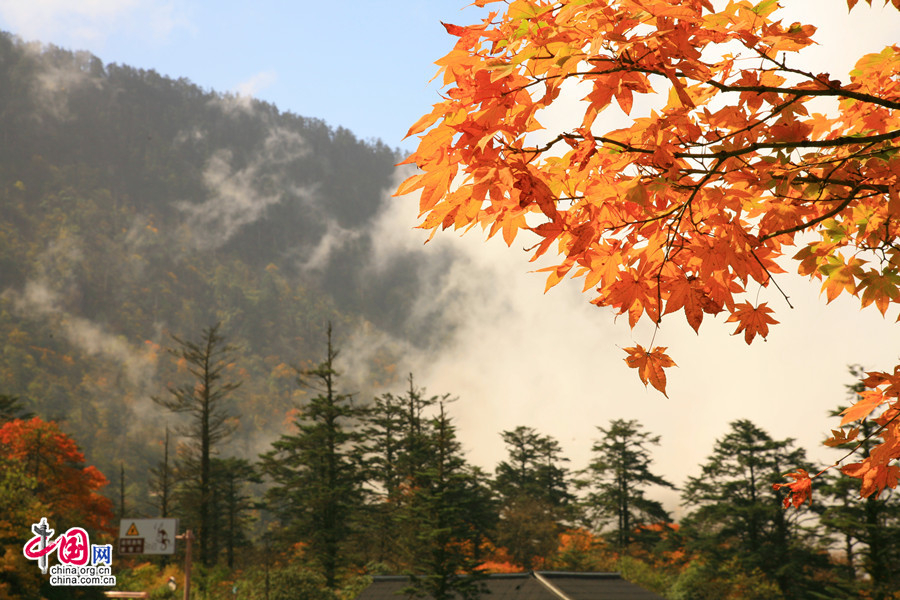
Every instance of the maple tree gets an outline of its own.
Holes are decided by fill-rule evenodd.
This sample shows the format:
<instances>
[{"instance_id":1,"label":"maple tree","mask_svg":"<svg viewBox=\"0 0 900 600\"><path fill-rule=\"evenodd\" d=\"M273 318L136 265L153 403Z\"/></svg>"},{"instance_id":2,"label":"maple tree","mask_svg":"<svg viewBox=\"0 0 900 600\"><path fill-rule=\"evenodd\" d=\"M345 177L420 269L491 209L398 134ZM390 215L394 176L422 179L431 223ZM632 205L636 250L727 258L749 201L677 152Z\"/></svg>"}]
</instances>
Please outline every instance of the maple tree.
<instances>
[{"instance_id":1,"label":"maple tree","mask_svg":"<svg viewBox=\"0 0 900 600\"><path fill-rule=\"evenodd\" d=\"M546 269L548 289L566 277L583 278L584 291L594 290L593 303L627 314L631 328L643 319L659 324L666 315L680 312L697 332L705 316L724 312L748 344L768 334L774 309L757 299L760 289L778 285L775 275L785 272L792 257L795 272L820 281L828 302L843 294L859 297L862 309L873 306L883 314L900 300L900 154L900 46L861 56L847 80L802 69L797 53L813 43L814 25L781 23L776 0L715 2L703 0L515 0L474 26L444 25L457 40L453 49L436 63L445 88L443 99L412 126L407 135L421 137L417 150L404 162L419 169L399 186L397 195L420 191L421 228L428 230L483 228L511 245L521 231L533 233L532 261L555 249L560 260ZM864 496L896 485L900 468L892 463L900 454L900 366L891 373L870 373L861 402L848 409L841 426L877 412L882 442L861 462L843 467L843 473L860 479ZM641 381L665 393L665 369L676 365L665 347L625 347L627 366L637 369ZM582 101L565 103L569 126L548 131L541 125L542 111L574 94ZM809 472L793 472L788 503L797 506L810 496ZM482 8L498 0L474 0ZM609 127L610 118L625 127Z\"/></svg>"},{"instance_id":2,"label":"maple tree","mask_svg":"<svg viewBox=\"0 0 900 600\"><path fill-rule=\"evenodd\" d=\"M73 439L61 431L55 422L46 422L36 416L28 420L15 419L0 426L0 464L8 463L11 474L13 465L20 469L23 485L18 490L22 495L16 503L36 501L47 511L43 515L57 523L57 527L82 526L97 532L112 532L112 502L98 492L109 483L107 479L95 466L84 464L84 455ZM11 503L6 509L18 508Z\"/></svg>"}]
</instances>

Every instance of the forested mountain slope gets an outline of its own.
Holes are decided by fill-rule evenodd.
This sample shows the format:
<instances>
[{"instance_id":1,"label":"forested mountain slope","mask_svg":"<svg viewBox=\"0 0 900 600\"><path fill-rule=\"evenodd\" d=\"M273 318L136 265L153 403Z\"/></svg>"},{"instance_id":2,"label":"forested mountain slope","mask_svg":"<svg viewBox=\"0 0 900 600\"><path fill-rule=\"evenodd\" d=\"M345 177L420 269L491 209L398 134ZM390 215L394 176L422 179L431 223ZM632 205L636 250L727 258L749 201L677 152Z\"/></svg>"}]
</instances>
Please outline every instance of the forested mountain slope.
<instances>
[{"instance_id":1,"label":"forested mountain slope","mask_svg":"<svg viewBox=\"0 0 900 600\"><path fill-rule=\"evenodd\" d=\"M178 379L177 366L168 354L173 334L189 340L214 322L222 322L222 334L239 349L233 375L244 382L234 401L241 421L234 451L251 454L278 433L297 391L292 367L319 360L328 320L341 335L365 324L403 336L421 259L400 254L391 263L372 270L372 223L388 201L398 153L378 141L360 141L350 132L246 98L201 89L192 83L102 61L93 55L22 42L5 33L0 38L0 393L24 398L30 410L56 420L83 445L88 459L110 475L123 460L139 473L159 459L156 445L174 418L149 400Z\"/></svg>"}]
</instances>

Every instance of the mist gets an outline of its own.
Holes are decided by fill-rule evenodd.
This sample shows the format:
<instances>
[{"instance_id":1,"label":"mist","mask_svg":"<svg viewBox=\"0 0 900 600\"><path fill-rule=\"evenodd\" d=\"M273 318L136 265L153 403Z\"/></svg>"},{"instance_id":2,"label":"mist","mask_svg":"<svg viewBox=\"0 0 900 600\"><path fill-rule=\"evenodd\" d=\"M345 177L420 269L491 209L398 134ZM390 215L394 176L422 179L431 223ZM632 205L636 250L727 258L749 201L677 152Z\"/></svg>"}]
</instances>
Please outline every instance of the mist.
<instances>
[{"instance_id":1,"label":"mist","mask_svg":"<svg viewBox=\"0 0 900 600\"><path fill-rule=\"evenodd\" d=\"M411 373L427 393L459 397L449 408L469 460L490 472L507 455L499 433L523 424L558 439L573 471L587 467L599 428L614 419L636 419L647 431L661 436L661 445L651 449L655 471L679 486L694 475L734 420L749 419L778 439L793 438L815 464L825 467L839 457L822 445L828 431L839 423L826 415L846 399L845 386L853 383L846 367L859 363L871 369L886 368L900 352L900 342L884 335L888 320L843 298L826 305L818 295L818 284L798 276L779 276L779 282L795 307L792 311L774 288L762 293L782 323L772 326L769 338L747 346L724 317L707 315L697 336L681 314L666 315L659 330L645 323L630 331L627 316L590 305L591 292L581 293L582 281L567 279L544 294L545 274L533 272L547 262L531 263L524 249L534 242L520 237L508 248L499 236L485 242L485 233L475 228L464 235L441 230L426 244L429 232L415 228L419 200L414 194L390 200L377 220L372 269L390 262L393 256L419 251L426 264L442 265L441 270L422 269L421 286L409 316L411 326L433 318L447 322L440 345L424 349L396 339L393 347L402 348L397 373ZM668 398L641 383L635 370L627 368L623 348L637 344L666 346L679 367L668 370ZM681 514L679 491L660 488L649 493L677 516ZM354 342L353 348L387 343L383 332L369 333ZM401 393L405 383L399 380L390 391ZM397 172L397 183L407 173Z\"/></svg>"}]
</instances>

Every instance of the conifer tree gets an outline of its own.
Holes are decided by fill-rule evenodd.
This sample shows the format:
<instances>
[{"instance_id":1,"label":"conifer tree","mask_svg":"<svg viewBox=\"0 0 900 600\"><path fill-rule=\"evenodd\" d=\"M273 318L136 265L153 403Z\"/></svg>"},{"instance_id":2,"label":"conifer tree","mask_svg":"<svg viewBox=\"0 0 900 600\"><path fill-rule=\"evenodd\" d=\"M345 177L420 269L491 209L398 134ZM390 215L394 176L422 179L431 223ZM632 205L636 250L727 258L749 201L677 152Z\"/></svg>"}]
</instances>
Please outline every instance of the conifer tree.
<instances>
[{"instance_id":1,"label":"conifer tree","mask_svg":"<svg viewBox=\"0 0 900 600\"><path fill-rule=\"evenodd\" d=\"M230 570L234 568L236 548L248 544L246 533L249 511L258 506L247 492L248 483L261 483L261 478L247 459L231 457L225 459L213 458L214 474L213 498L215 521L213 544L217 552L221 549L225 550L226 563Z\"/></svg>"},{"instance_id":2,"label":"conifer tree","mask_svg":"<svg viewBox=\"0 0 900 600\"><path fill-rule=\"evenodd\" d=\"M588 469L590 492L587 502L590 515L597 525L613 524L613 540L620 550L625 549L633 540L636 527L641 524L666 522L671 519L660 503L647 497L645 493L646 488L653 485L674 488L673 484L650 471L652 460L648 446L659 445L660 436L654 436L644 430L638 421L617 419L610 422L609 428L597 427L603 435L593 446L594 457Z\"/></svg>"},{"instance_id":3,"label":"conifer tree","mask_svg":"<svg viewBox=\"0 0 900 600\"><path fill-rule=\"evenodd\" d=\"M386 392L375 398L372 404L363 429L366 476L370 494L369 501L365 507L366 515L359 542L369 562L381 565L393 572L398 572L402 567L400 544L401 540L399 519L402 497L401 490L416 472L415 464L421 460L423 417L421 411L437 398L424 398L422 391L415 387L412 374L408 378L409 386L405 396L399 396Z\"/></svg>"},{"instance_id":4,"label":"conifer tree","mask_svg":"<svg viewBox=\"0 0 900 600\"><path fill-rule=\"evenodd\" d=\"M340 569L349 563L347 543L353 530L353 521L361 506L363 495L363 473L358 448L361 437L357 422L367 413L366 409L354 405L351 395L340 392L335 364L338 354L332 343L332 329L329 323L326 357L315 369L301 371L298 383L316 392L316 396L302 406L300 415L295 421L296 433L283 436L273 444L273 449L262 456L262 468L275 484L267 494L270 507L280 519L285 532L294 540L305 542L307 555L323 575L328 588L336 589Z\"/></svg>"},{"instance_id":5,"label":"conifer tree","mask_svg":"<svg viewBox=\"0 0 900 600\"><path fill-rule=\"evenodd\" d=\"M704 563L714 570L724 566L729 574L741 573L755 577L763 577L775 585L785 599L813 597L815 592L824 592L823 583L814 571L827 567L827 556L814 547L801 525L801 519L808 514L808 509L784 511L782 499L772 487L792 465L806 465L805 450L795 447L792 439L777 440L748 420L739 420L731 423L731 430L717 442L700 475L689 479L683 491L684 504L694 509L683 521L683 530L688 538L689 549L702 553Z\"/></svg>"},{"instance_id":6,"label":"conifer tree","mask_svg":"<svg viewBox=\"0 0 900 600\"><path fill-rule=\"evenodd\" d=\"M171 503L173 491L175 484L174 470L169 459L170 453L169 449L170 441L169 429L167 424L165 431L163 450L163 459L158 462L157 466L150 469L150 475L149 488L150 494L156 498L156 507L160 517L165 518L170 516Z\"/></svg>"},{"instance_id":7,"label":"conifer tree","mask_svg":"<svg viewBox=\"0 0 900 600\"><path fill-rule=\"evenodd\" d=\"M212 458L221 443L233 433L234 425L230 422L231 414L225 403L226 398L241 384L226 379L225 370L236 347L226 344L219 332L220 324L216 324L203 330L197 342L173 337L178 346L168 351L185 365L192 377L191 381L180 386L168 388L170 397L153 397L155 402L177 413L187 413L188 421L178 432L189 440L188 450L178 470L184 486L180 494L182 500L180 507L188 523L195 522L199 529L199 558L204 566L211 566L216 561L210 541L214 516L211 508L213 488Z\"/></svg>"},{"instance_id":8,"label":"conifer tree","mask_svg":"<svg viewBox=\"0 0 900 600\"><path fill-rule=\"evenodd\" d=\"M415 386L412 374L409 378L409 387L406 394L401 401L401 419L402 427L401 448L402 452L397 457L398 475L405 484L415 486L422 475L422 466L426 464L431 456L433 440L431 430L434 421L425 413L431 408L451 401L448 393L442 396L428 396L425 390Z\"/></svg>"},{"instance_id":9,"label":"conifer tree","mask_svg":"<svg viewBox=\"0 0 900 600\"><path fill-rule=\"evenodd\" d=\"M16 419L26 420L32 418L34 414L26 409L25 402L15 396L0 394L0 424Z\"/></svg>"},{"instance_id":10,"label":"conifer tree","mask_svg":"<svg viewBox=\"0 0 900 600\"><path fill-rule=\"evenodd\" d=\"M494 486L501 499L500 515L495 534L496 542L504 547L515 562L527 570L532 569L540 559L544 558L557 548L558 536L562 528L561 522L571 515L571 501L573 497L568 488L568 471L559 465L568 459L561 456L561 449L557 440L540 434L533 428L520 426L510 431L500 433L507 447L508 459L498 464L495 471Z\"/></svg>"},{"instance_id":11,"label":"conifer tree","mask_svg":"<svg viewBox=\"0 0 900 600\"><path fill-rule=\"evenodd\" d=\"M408 498L402 518L412 525L415 536L407 541L405 550L408 569L412 579L410 591L419 594L425 594L436 600L444 600L456 596L470 598L477 595L478 567L480 563L481 551L493 515L490 491L483 483L476 470L467 465L456 437L455 428L445 410L446 401L442 399L438 404L439 413L430 423L430 450L428 460L422 464L414 487L407 489Z\"/></svg>"},{"instance_id":12,"label":"conifer tree","mask_svg":"<svg viewBox=\"0 0 900 600\"><path fill-rule=\"evenodd\" d=\"M365 421L364 433L368 470L368 478L376 488L388 498L393 499L401 487L414 481L420 474L420 468L426 461L431 443L429 430L430 420L425 411L449 396L426 396L426 391L416 386L412 374L409 374L407 392L402 396L385 393L375 398Z\"/></svg>"},{"instance_id":13,"label":"conifer tree","mask_svg":"<svg viewBox=\"0 0 900 600\"><path fill-rule=\"evenodd\" d=\"M528 496L541 499L555 507L562 507L574 499L568 488L568 470L559 465L569 460L561 455L560 443L550 436L541 435L534 428L520 426L510 431L500 433L507 447L509 459L498 464L495 473L495 487L503 497L509 499L519 496Z\"/></svg>"}]
</instances>

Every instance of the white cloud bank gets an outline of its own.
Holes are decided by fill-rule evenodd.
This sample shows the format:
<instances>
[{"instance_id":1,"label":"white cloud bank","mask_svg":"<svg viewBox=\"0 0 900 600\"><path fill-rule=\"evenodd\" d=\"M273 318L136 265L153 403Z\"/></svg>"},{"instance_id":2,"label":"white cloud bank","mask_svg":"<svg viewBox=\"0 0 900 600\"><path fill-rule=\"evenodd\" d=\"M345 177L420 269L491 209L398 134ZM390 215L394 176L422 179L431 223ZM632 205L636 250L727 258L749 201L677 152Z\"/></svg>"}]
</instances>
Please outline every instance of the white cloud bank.
<instances>
[{"instance_id":1,"label":"white cloud bank","mask_svg":"<svg viewBox=\"0 0 900 600\"><path fill-rule=\"evenodd\" d=\"M174 28L187 26L187 21L174 2L168 0L0 0L0 20L24 39L54 40L59 45L77 46L101 42L115 33L125 30L132 31L139 35L159 39L166 37Z\"/></svg>"}]
</instances>

